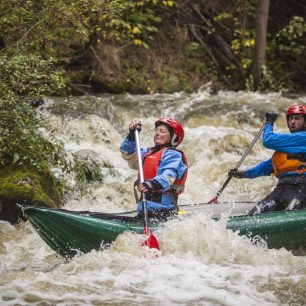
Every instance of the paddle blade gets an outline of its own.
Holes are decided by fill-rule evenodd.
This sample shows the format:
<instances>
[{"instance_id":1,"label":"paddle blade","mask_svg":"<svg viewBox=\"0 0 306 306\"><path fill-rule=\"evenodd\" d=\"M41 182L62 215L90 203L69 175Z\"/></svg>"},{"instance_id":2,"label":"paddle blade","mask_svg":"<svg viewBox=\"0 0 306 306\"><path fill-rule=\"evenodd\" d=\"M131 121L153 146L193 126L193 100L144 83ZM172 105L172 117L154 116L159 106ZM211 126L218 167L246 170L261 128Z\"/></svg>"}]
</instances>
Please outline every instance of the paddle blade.
<instances>
[{"instance_id":1,"label":"paddle blade","mask_svg":"<svg viewBox=\"0 0 306 306\"><path fill-rule=\"evenodd\" d=\"M218 204L218 197L216 196L207 203L209 204Z\"/></svg>"},{"instance_id":2,"label":"paddle blade","mask_svg":"<svg viewBox=\"0 0 306 306\"><path fill-rule=\"evenodd\" d=\"M151 233L149 228L146 225L144 228L144 234L150 236L144 241L143 245L145 245L149 247L149 248L153 248L159 250L160 250L158 241L157 240L155 236Z\"/></svg>"}]
</instances>

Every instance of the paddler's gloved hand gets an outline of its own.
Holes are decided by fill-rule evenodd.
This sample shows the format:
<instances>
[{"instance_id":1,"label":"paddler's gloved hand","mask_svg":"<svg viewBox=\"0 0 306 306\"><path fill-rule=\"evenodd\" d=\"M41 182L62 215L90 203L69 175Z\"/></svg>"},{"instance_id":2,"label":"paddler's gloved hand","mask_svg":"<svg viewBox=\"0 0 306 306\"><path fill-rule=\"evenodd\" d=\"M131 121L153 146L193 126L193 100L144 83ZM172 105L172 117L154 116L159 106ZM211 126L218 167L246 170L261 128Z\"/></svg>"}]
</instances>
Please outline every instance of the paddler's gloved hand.
<instances>
[{"instance_id":1,"label":"paddler's gloved hand","mask_svg":"<svg viewBox=\"0 0 306 306\"><path fill-rule=\"evenodd\" d=\"M229 178L230 177L234 177L240 179L244 178L244 174L243 171L239 171L235 169L231 169L228 173Z\"/></svg>"},{"instance_id":2,"label":"paddler's gloved hand","mask_svg":"<svg viewBox=\"0 0 306 306\"><path fill-rule=\"evenodd\" d=\"M266 115L266 123L269 123L273 125L276 120L278 116L279 115L275 112L267 112Z\"/></svg>"},{"instance_id":3,"label":"paddler's gloved hand","mask_svg":"<svg viewBox=\"0 0 306 306\"><path fill-rule=\"evenodd\" d=\"M161 189L162 187L157 181L153 180L145 180L143 183L138 186L139 193L140 192L150 192Z\"/></svg>"},{"instance_id":4,"label":"paddler's gloved hand","mask_svg":"<svg viewBox=\"0 0 306 306\"><path fill-rule=\"evenodd\" d=\"M141 132L141 128L142 124L140 120L136 120L132 121L129 125L129 135L128 133L127 138L130 142L131 141L135 142L135 131L136 127L139 133Z\"/></svg>"}]
</instances>

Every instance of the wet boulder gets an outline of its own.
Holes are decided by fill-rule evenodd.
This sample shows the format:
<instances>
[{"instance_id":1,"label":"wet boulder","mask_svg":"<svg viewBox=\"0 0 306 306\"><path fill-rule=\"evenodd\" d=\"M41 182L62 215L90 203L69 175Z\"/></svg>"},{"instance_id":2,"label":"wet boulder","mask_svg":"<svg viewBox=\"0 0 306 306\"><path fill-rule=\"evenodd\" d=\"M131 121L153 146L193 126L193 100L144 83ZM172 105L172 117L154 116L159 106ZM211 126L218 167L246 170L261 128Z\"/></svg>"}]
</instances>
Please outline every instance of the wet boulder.
<instances>
[{"instance_id":1,"label":"wet boulder","mask_svg":"<svg viewBox=\"0 0 306 306\"><path fill-rule=\"evenodd\" d=\"M48 168L45 167L40 171L23 166L7 165L4 167L0 168L0 219L3 220L8 221L13 224L25 220L19 205L28 204L40 205L53 208L59 207L61 203L60 194L54 177Z\"/></svg>"}]
</instances>

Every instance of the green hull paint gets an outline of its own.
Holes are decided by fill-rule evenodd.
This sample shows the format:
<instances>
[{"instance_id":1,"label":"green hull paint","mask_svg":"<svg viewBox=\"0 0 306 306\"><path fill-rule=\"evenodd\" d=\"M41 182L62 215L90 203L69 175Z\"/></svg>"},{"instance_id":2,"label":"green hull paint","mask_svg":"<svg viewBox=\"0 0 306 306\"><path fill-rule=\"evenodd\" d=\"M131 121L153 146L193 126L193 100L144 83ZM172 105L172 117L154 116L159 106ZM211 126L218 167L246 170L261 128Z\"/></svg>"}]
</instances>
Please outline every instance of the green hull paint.
<instances>
[{"instance_id":1,"label":"green hull paint","mask_svg":"<svg viewBox=\"0 0 306 306\"><path fill-rule=\"evenodd\" d=\"M24 208L25 215L41 237L51 248L64 257L71 258L79 252L86 253L94 249L98 250L102 245L107 245L111 243L116 239L118 235L128 230L138 233L143 233L143 222L134 218L132 213L120 214L104 214L94 213L96 216L89 215L90 213L85 213L79 214L71 211L45 208L39 207L28 206ZM265 240L269 248L279 248L283 247L289 250L301 248L306 248L306 209L282 212L276 212L254 216L236 216L230 217L227 224L227 228L235 231L239 231L239 235L245 235L251 237L259 236ZM149 228L154 231L154 226L152 223Z\"/></svg>"}]
</instances>

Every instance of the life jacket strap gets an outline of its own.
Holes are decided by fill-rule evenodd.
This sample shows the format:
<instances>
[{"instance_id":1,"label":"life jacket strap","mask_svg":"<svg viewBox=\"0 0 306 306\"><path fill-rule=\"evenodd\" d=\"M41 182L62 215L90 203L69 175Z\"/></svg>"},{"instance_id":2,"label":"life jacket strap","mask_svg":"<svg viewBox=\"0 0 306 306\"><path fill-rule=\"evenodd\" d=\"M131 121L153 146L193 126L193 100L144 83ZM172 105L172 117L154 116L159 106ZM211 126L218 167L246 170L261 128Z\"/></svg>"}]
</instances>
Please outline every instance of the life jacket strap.
<instances>
[{"instance_id":1,"label":"life jacket strap","mask_svg":"<svg viewBox=\"0 0 306 306\"><path fill-rule=\"evenodd\" d=\"M304 154L295 154L293 155L288 155L287 158L289 160L298 160L302 162L306 162L306 155Z\"/></svg>"}]
</instances>

